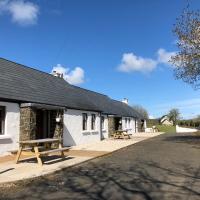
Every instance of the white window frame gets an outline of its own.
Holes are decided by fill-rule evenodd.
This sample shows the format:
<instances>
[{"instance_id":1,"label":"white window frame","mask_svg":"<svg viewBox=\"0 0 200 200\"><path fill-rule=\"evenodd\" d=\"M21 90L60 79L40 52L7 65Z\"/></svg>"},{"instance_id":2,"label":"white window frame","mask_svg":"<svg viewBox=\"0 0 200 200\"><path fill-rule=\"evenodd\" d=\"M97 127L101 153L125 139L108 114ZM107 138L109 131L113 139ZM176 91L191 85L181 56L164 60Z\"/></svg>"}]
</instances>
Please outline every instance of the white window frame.
<instances>
[{"instance_id":1,"label":"white window frame","mask_svg":"<svg viewBox=\"0 0 200 200\"><path fill-rule=\"evenodd\" d=\"M1 137L3 135L5 135L5 125L6 111L6 107L4 106L0 106L0 110L2 113L2 117L1 115L0 122L1 126L0 133Z\"/></svg>"},{"instance_id":2,"label":"white window frame","mask_svg":"<svg viewBox=\"0 0 200 200\"><path fill-rule=\"evenodd\" d=\"M128 124L130 130L131 128L131 118L128 118Z\"/></svg>"},{"instance_id":3,"label":"white window frame","mask_svg":"<svg viewBox=\"0 0 200 200\"><path fill-rule=\"evenodd\" d=\"M128 124L127 123L128 121L126 117L125 120L125 129L129 128L127 126Z\"/></svg>"},{"instance_id":4,"label":"white window frame","mask_svg":"<svg viewBox=\"0 0 200 200\"><path fill-rule=\"evenodd\" d=\"M101 124L102 130L105 130L105 117L103 116L101 116Z\"/></svg>"},{"instance_id":5,"label":"white window frame","mask_svg":"<svg viewBox=\"0 0 200 200\"><path fill-rule=\"evenodd\" d=\"M88 114L86 113L82 113L82 130L84 131L88 130Z\"/></svg>"},{"instance_id":6,"label":"white window frame","mask_svg":"<svg viewBox=\"0 0 200 200\"><path fill-rule=\"evenodd\" d=\"M96 130L96 114L91 114L91 130Z\"/></svg>"}]
</instances>

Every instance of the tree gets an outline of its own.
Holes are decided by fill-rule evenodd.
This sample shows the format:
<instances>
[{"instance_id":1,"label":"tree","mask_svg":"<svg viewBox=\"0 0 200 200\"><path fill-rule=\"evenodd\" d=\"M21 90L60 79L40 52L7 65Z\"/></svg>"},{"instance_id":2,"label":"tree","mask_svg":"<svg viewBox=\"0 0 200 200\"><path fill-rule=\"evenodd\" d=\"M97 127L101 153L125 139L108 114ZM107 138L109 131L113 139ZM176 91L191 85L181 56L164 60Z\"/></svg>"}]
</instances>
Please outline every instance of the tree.
<instances>
[{"instance_id":1,"label":"tree","mask_svg":"<svg viewBox=\"0 0 200 200\"><path fill-rule=\"evenodd\" d=\"M171 61L175 66L174 73L175 71L175 77L178 79L182 79L183 81L193 85L196 89L200 87L200 12L199 10L195 11L191 11L188 4L187 9L184 9L183 13L178 17L175 25L173 31L177 37L177 43L178 51L175 56L172 56Z\"/></svg>"},{"instance_id":2,"label":"tree","mask_svg":"<svg viewBox=\"0 0 200 200\"><path fill-rule=\"evenodd\" d=\"M200 121L200 115L197 115L197 117L195 119L199 121Z\"/></svg>"},{"instance_id":3,"label":"tree","mask_svg":"<svg viewBox=\"0 0 200 200\"><path fill-rule=\"evenodd\" d=\"M149 115L148 112L145 108L140 105L133 105L132 108L137 111L141 116L142 114L142 117L146 118L144 119L149 119Z\"/></svg>"},{"instance_id":4,"label":"tree","mask_svg":"<svg viewBox=\"0 0 200 200\"><path fill-rule=\"evenodd\" d=\"M169 112L168 116L171 121L173 121L173 125L175 126L176 125L178 120L180 117L180 113L178 109L174 108L175 109L171 109Z\"/></svg>"}]
</instances>

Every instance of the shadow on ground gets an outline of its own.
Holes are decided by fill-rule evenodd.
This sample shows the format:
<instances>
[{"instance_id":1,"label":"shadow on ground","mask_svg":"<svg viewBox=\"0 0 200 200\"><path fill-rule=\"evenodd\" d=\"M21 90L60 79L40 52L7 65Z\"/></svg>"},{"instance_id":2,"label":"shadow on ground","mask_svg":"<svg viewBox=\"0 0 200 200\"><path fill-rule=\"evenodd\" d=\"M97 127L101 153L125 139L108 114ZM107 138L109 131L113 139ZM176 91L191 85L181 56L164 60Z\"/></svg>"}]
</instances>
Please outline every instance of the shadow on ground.
<instances>
[{"instance_id":1,"label":"shadow on ground","mask_svg":"<svg viewBox=\"0 0 200 200\"><path fill-rule=\"evenodd\" d=\"M196 135L193 133L189 134L191 135L184 134L186 135L182 134L184 135L170 136L168 136L165 140L167 141L179 143L183 143L188 144L194 146L192 147L200 148L200 135Z\"/></svg>"},{"instance_id":2,"label":"shadow on ground","mask_svg":"<svg viewBox=\"0 0 200 200\"><path fill-rule=\"evenodd\" d=\"M40 199L41 200L53 199L57 200L76 199L81 199L104 200L110 199L117 200L125 199L142 200L166 200L170 199L181 200L200 200L200 166L198 150L184 144L174 143L168 138L174 136L176 141L177 134L158 137L153 140L142 142L128 148L102 158L99 158L81 165L63 170L54 174L32 180L20 182L11 187L7 186L0 190L0 200L9 200L14 199L19 200L23 199L32 200ZM190 153L195 151L196 153L194 157ZM187 151L183 152L187 147Z\"/></svg>"},{"instance_id":3,"label":"shadow on ground","mask_svg":"<svg viewBox=\"0 0 200 200\"><path fill-rule=\"evenodd\" d=\"M49 165L61 162L68 160L70 160L74 158L75 157L69 156L65 156L64 158L58 155L47 155L49 156L45 156L41 158L43 163L44 164ZM19 164L22 163L38 163L37 159L34 157L30 157L32 158L25 158L20 160L19 163Z\"/></svg>"},{"instance_id":4,"label":"shadow on ground","mask_svg":"<svg viewBox=\"0 0 200 200\"><path fill-rule=\"evenodd\" d=\"M24 182L19 188L17 187L11 196L6 195L0 199L15 199L19 200L24 199L39 199L43 200L50 199L121 199L137 199L150 200L155 199L159 200L164 199L199 199L200 195L200 168L194 169L188 165L182 166L183 171L169 169L161 166L154 162L143 163L138 161L139 163L129 168L125 171L117 167L104 165L98 166L91 162L89 169L87 166L79 167L69 170L65 170L53 175L29 182Z\"/></svg>"}]
</instances>

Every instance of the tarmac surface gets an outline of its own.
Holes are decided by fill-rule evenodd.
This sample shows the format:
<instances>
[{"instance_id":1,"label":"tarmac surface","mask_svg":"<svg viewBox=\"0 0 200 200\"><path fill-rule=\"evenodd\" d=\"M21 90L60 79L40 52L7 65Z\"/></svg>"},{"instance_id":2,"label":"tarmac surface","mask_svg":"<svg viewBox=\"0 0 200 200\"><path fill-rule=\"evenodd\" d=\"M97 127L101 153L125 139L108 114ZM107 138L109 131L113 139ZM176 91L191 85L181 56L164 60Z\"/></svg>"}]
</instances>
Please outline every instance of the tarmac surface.
<instances>
[{"instance_id":1,"label":"tarmac surface","mask_svg":"<svg viewBox=\"0 0 200 200\"><path fill-rule=\"evenodd\" d=\"M200 137L194 133L190 133L180 134L171 133L169 134L163 134L159 136L145 140L133 145L129 146L111 154L68 168L50 175L15 183L0 188L0 200L8 199L7 200L15 199L19 200L23 199L32 200L40 199L42 200L53 199L57 200L74 199L111 199L115 200L122 199L147 200L169 200L173 199L180 200L200 200Z\"/></svg>"}]
</instances>

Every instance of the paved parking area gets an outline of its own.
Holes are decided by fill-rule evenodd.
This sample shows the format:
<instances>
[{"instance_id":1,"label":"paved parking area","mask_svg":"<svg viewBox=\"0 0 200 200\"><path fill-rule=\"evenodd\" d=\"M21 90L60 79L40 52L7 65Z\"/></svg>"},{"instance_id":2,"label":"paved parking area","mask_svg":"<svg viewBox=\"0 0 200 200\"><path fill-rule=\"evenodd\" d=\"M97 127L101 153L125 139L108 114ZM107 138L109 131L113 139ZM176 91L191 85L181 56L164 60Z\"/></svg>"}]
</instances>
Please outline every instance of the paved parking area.
<instances>
[{"instance_id":1,"label":"paved parking area","mask_svg":"<svg viewBox=\"0 0 200 200\"><path fill-rule=\"evenodd\" d=\"M7 200L15 199L19 200L24 199L30 200L43 199L41 200L52 199L58 200L73 199L108 199L119 200L123 199L146 200L200 200L200 136L191 133L183 134L178 134L164 134L154 138L149 139L127 147L106 156L89 161L73 167L65 169L56 173L50 175L27 181L22 181L12 185L5 187L1 190L0 200L8 199Z\"/></svg>"},{"instance_id":2,"label":"paved parking area","mask_svg":"<svg viewBox=\"0 0 200 200\"><path fill-rule=\"evenodd\" d=\"M63 159L57 154L45 158L45 163L41 168L37 163L35 158L27 160L18 164L14 164L14 157L12 156L2 158L0 164L0 183L10 182L24 179L36 177L48 174L65 168L70 167L89 160L98 157L108 154L112 152L136 143L143 140L162 134L160 133L137 133L130 139L122 140L124 139L110 139L92 143L77 146L73 147L69 152L66 152L66 159Z\"/></svg>"}]
</instances>

